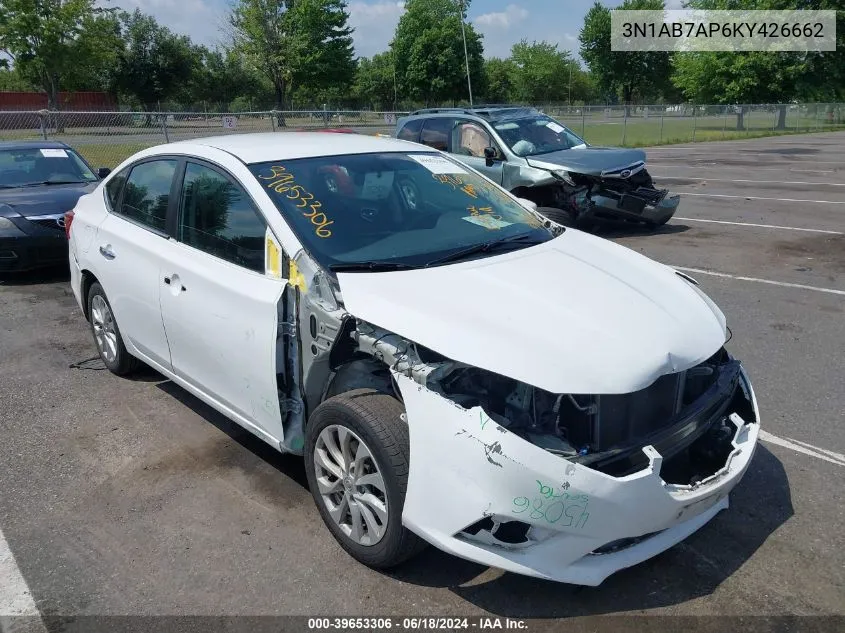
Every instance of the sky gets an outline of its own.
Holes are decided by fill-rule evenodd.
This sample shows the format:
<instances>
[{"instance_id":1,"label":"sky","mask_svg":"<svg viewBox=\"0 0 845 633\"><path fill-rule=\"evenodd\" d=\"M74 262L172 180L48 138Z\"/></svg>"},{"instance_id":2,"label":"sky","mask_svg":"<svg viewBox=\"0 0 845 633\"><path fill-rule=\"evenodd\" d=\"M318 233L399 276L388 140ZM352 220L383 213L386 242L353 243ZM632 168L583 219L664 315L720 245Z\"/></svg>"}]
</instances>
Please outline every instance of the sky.
<instances>
[{"instance_id":1,"label":"sky","mask_svg":"<svg viewBox=\"0 0 845 633\"><path fill-rule=\"evenodd\" d=\"M557 44L561 50L578 51L578 36L586 13L593 4L593 0L472 0L467 18L484 37L483 41L486 57L507 57L512 45L524 38L529 41L542 40ZM228 41L221 29L225 27L231 0L105 0L100 3L106 6L117 6L130 11L139 8L176 32L189 35L194 42L211 46ZM369 57L386 49L400 17L404 11L404 2L393 0L347 0L356 54ZM606 0L607 6L618 6L622 1ZM667 5L679 4L679 1L670 0Z\"/></svg>"}]
</instances>

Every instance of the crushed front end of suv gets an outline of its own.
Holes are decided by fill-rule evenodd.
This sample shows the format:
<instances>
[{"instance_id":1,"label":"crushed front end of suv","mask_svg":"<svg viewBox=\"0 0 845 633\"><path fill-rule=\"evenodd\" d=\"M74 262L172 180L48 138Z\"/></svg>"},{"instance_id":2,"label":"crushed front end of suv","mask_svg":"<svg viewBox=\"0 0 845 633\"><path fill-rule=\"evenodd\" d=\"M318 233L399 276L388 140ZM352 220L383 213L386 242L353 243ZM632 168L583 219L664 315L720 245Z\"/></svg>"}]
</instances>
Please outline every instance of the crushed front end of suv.
<instances>
[{"instance_id":1,"label":"crushed front end of suv","mask_svg":"<svg viewBox=\"0 0 845 633\"><path fill-rule=\"evenodd\" d=\"M658 554L695 532L724 508L755 453L760 421L754 391L742 364L727 351L727 319L691 278L613 242L553 223L458 160L404 141L351 135L289 133L282 148L276 135L238 135L173 143L140 152L77 205L70 235L71 284L107 368L124 375L140 358L280 451L304 455L310 490L327 529L353 558L376 569L397 566L430 544L462 558L518 573L569 583L598 585L610 574ZM134 183L138 169L149 192L185 190L130 222L120 217L145 205ZM163 227L145 235L141 222ZM204 226L198 240L188 225Z\"/></svg>"},{"instance_id":2,"label":"crushed front end of suv","mask_svg":"<svg viewBox=\"0 0 845 633\"><path fill-rule=\"evenodd\" d=\"M559 122L536 109L511 106L480 106L473 108L435 108L419 110L397 121L395 137L421 143L451 154L518 196L535 203L543 215L562 225L586 228L598 223L631 224L658 227L666 223L676 212L681 198L656 187L645 166L646 156L643 150L592 146Z\"/></svg>"}]
</instances>

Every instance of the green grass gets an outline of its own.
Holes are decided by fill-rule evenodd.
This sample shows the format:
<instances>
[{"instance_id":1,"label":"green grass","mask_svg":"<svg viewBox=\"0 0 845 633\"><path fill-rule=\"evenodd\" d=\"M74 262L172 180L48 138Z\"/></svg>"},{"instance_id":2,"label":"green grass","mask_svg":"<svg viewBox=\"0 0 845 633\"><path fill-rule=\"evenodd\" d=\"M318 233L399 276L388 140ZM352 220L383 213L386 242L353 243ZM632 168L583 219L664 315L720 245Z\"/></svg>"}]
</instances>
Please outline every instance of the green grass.
<instances>
[{"instance_id":1,"label":"green grass","mask_svg":"<svg viewBox=\"0 0 845 633\"><path fill-rule=\"evenodd\" d=\"M94 169L102 167L114 168L124 160L134 154L140 151L156 144L157 143L137 144L103 144L80 145L76 149Z\"/></svg>"}]
</instances>

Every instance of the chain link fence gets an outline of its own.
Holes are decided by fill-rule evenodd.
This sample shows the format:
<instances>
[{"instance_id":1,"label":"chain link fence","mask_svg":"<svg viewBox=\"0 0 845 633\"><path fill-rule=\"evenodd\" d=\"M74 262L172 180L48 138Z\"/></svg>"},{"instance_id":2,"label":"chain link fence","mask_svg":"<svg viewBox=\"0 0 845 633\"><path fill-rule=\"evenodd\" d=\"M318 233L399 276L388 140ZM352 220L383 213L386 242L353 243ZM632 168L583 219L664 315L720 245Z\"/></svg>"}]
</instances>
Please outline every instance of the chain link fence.
<instances>
[{"instance_id":1,"label":"chain link fence","mask_svg":"<svg viewBox=\"0 0 845 633\"><path fill-rule=\"evenodd\" d=\"M29 140L60 140L78 149L94 167L113 167L137 151L157 144L215 135L255 132L279 132L333 128L342 128L370 134L389 134L393 132L396 120L408 112L347 111L336 110L266 111L221 113L199 112L90 112L41 110L37 111L0 111L0 141ZM641 146L764 136L782 133L795 133L845 129L845 104L827 104L703 105L597 106L541 105L540 109L559 120L592 144L603 145Z\"/></svg>"}]
</instances>

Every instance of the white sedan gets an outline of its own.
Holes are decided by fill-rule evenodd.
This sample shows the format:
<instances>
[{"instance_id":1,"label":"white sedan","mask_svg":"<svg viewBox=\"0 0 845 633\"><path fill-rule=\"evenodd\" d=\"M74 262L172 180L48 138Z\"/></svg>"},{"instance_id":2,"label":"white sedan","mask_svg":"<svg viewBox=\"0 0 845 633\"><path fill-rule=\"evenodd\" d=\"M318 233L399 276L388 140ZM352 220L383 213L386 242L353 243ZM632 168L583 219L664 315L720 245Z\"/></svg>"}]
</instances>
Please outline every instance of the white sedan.
<instances>
[{"instance_id":1,"label":"white sedan","mask_svg":"<svg viewBox=\"0 0 845 633\"><path fill-rule=\"evenodd\" d=\"M351 134L287 133L234 135L173 143L144 150L124 162L68 214L72 287L106 367L121 376L145 362L278 450L304 455L309 486L326 526L349 554L366 565L384 569L406 561L427 543L466 559L511 571L570 583L597 585L615 571L641 562L680 542L728 506L728 495L745 473L757 443L760 412L744 367L726 351L726 318L690 277L609 241L550 223L533 208L454 158L411 142Z\"/></svg>"}]
</instances>

